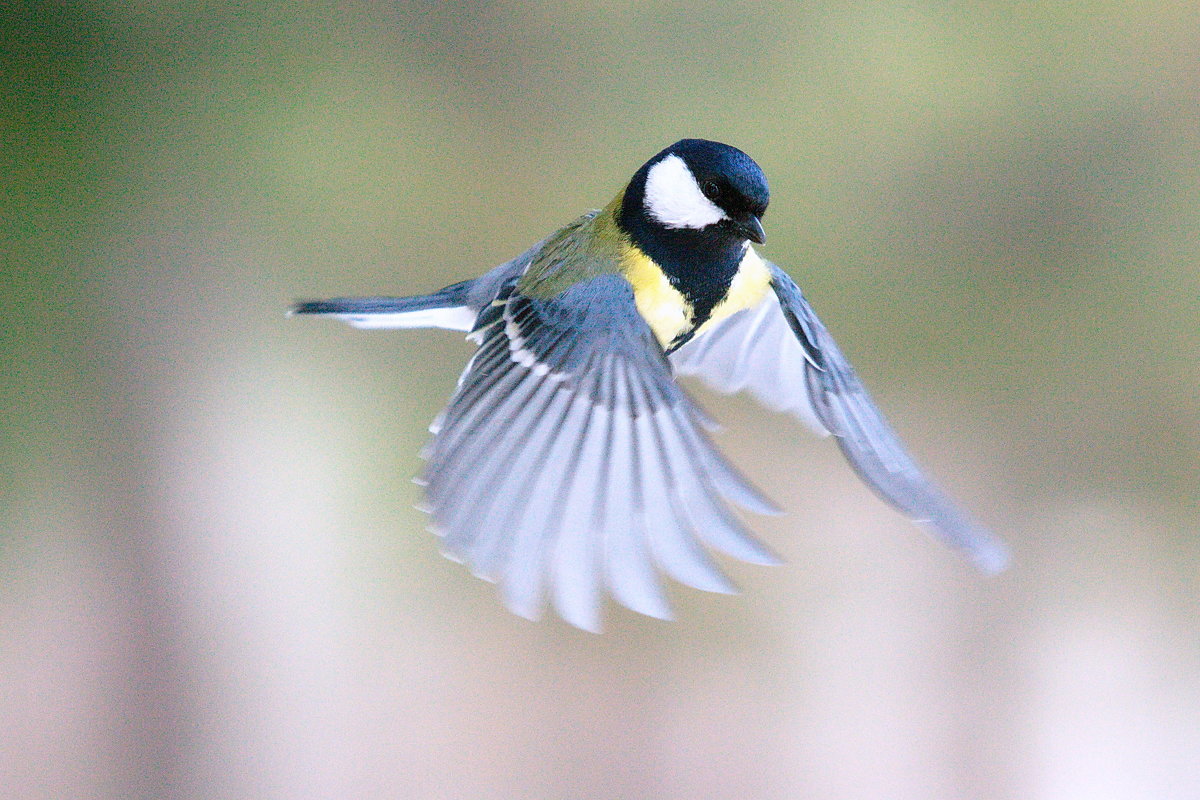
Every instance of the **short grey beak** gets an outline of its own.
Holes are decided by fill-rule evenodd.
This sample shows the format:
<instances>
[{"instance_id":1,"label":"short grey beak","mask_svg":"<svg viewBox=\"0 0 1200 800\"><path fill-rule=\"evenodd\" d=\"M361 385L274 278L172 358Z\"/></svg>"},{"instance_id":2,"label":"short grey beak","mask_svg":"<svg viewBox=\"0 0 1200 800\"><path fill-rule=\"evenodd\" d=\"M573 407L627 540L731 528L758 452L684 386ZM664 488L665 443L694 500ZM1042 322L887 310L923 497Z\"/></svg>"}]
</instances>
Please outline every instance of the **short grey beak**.
<instances>
[{"instance_id":1,"label":"short grey beak","mask_svg":"<svg viewBox=\"0 0 1200 800\"><path fill-rule=\"evenodd\" d=\"M766 235L759 218L752 213L742 214L732 220L735 229L749 240L758 244L763 244L766 240Z\"/></svg>"}]
</instances>

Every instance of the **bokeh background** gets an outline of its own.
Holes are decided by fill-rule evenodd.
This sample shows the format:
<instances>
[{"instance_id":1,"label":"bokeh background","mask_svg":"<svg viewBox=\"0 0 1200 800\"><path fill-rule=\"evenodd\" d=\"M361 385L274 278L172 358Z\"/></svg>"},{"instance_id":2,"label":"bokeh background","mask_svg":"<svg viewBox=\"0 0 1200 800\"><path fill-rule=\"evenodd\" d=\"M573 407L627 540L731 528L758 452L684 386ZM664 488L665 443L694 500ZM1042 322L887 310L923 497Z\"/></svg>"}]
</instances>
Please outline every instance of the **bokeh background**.
<instances>
[{"instance_id":1,"label":"bokeh background","mask_svg":"<svg viewBox=\"0 0 1200 800\"><path fill-rule=\"evenodd\" d=\"M14 3L0 15L0 796L16 798L1185 798L1200 798L1200 305L1200 17L1193 2L770 2L711 2L210 3ZM728 598L674 588L678 619L668 624L611 608L603 636L510 617L489 586L441 557L417 510L418 448L471 348L452 332L364 332L282 314L296 297L424 291L483 272L584 210L604 204L648 156L683 135L725 140L754 154L773 182L766 254L791 270L921 461L1015 549L1011 570L983 578L873 498L827 442L743 399L694 394L726 426L719 443L790 515L751 524L789 563L774 569L728 564L745 592Z\"/></svg>"}]
</instances>

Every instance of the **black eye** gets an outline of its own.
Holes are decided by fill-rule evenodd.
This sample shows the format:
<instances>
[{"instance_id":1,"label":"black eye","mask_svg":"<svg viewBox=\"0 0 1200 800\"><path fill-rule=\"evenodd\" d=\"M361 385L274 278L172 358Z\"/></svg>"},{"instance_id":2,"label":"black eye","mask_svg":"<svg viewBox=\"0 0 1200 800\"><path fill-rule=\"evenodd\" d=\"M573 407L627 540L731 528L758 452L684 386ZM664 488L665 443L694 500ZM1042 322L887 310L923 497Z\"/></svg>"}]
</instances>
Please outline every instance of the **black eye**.
<instances>
[{"instance_id":1,"label":"black eye","mask_svg":"<svg viewBox=\"0 0 1200 800\"><path fill-rule=\"evenodd\" d=\"M704 181L701 187L702 192L706 198L712 201L716 201L721 195L721 189L714 181Z\"/></svg>"}]
</instances>

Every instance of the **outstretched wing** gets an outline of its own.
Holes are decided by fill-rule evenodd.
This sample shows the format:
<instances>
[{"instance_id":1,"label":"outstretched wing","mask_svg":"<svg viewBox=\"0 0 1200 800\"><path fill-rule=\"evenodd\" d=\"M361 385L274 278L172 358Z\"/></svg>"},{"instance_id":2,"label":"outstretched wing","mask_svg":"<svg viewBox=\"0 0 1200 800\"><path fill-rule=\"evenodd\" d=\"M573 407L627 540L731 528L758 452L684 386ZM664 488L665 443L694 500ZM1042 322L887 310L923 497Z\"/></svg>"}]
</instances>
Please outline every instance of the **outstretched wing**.
<instances>
[{"instance_id":1,"label":"outstretched wing","mask_svg":"<svg viewBox=\"0 0 1200 800\"><path fill-rule=\"evenodd\" d=\"M1009 557L1006 548L996 537L973 521L921 472L872 400L853 369L790 277L778 266L771 264L773 295L768 295L759 305L723 320L716 328L677 351L671 358L680 374L697 375L716 390L727 392L749 390L769 407L794 413L821 432L834 435L850 464L876 493L915 521L921 522L946 543L966 553L981 568L992 573L1004 568Z\"/></svg>"},{"instance_id":2,"label":"outstretched wing","mask_svg":"<svg viewBox=\"0 0 1200 800\"><path fill-rule=\"evenodd\" d=\"M726 500L764 514L775 510L727 464L698 427L699 414L676 384L659 344L637 313L630 285L619 275L604 275L582 282L551 299L528 298L509 286L481 314L472 335L480 345L448 406L434 426L424 479L430 512L447 554L468 564L476 574L500 584L507 606L522 616L537 617L548 591L560 616L581 628L597 630L602 595L606 592L631 609L659 618L671 615L656 574L658 569L695 588L728 593L733 587L704 551L702 543L749 562L775 563L778 559L745 531L726 506Z\"/></svg>"},{"instance_id":3,"label":"outstretched wing","mask_svg":"<svg viewBox=\"0 0 1200 800\"><path fill-rule=\"evenodd\" d=\"M699 377L713 390L727 394L748 391L769 409L794 414L821 436L829 433L818 417L806 387L806 363L809 357L782 312L778 299L769 293L758 305L738 312L720 321L710 330L694 338L670 355L670 360L678 374Z\"/></svg>"}]
</instances>

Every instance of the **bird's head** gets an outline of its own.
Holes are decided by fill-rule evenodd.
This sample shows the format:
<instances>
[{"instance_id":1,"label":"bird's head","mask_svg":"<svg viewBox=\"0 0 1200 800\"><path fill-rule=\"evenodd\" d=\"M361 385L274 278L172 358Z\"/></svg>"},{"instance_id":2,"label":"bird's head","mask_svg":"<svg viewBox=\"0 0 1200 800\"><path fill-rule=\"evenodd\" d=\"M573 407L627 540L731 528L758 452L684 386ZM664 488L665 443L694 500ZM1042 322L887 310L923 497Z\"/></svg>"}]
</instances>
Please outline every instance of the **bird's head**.
<instances>
[{"instance_id":1,"label":"bird's head","mask_svg":"<svg viewBox=\"0 0 1200 800\"><path fill-rule=\"evenodd\" d=\"M701 139L684 139L661 151L639 169L626 189L620 214L621 226L636 239L683 236L723 244L763 243L766 237L760 222L769 202L768 184L761 168L744 152L728 145Z\"/></svg>"}]
</instances>

